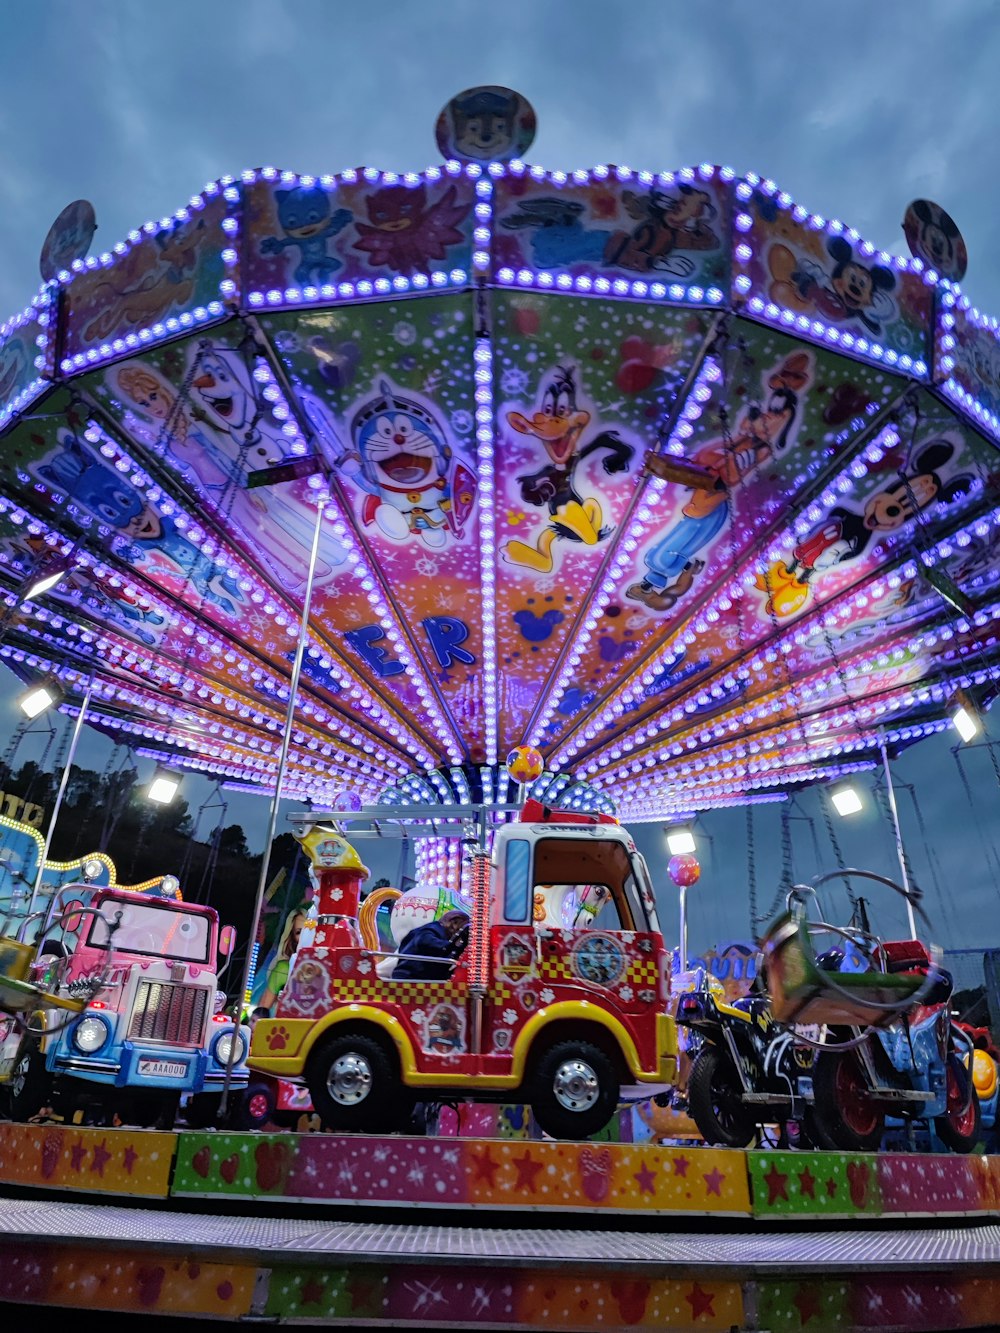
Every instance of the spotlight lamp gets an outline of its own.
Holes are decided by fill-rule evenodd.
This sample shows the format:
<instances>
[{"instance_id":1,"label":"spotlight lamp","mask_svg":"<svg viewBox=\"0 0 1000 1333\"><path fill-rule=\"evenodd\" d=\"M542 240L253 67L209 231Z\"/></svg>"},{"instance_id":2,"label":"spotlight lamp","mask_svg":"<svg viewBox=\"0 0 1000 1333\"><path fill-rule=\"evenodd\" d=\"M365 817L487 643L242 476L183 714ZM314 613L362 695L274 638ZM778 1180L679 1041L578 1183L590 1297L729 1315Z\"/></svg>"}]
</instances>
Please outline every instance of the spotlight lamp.
<instances>
[{"instance_id":1,"label":"spotlight lamp","mask_svg":"<svg viewBox=\"0 0 1000 1333\"><path fill-rule=\"evenodd\" d=\"M963 689L958 689L952 701L951 720L963 743L970 743L980 732L982 728L978 710L975 703L969 694Z\"/></svg>"},{"instance_id":2,"label":"spotlight lamp","mask_svg":"<svg viewBox=\"0 0 1000 1333\"><path fill-rule=\"evenodd\" d=\"M695 840L690 828L683 826L678 826L667 830L666 837L668 848L672 856L680 856L695 853Z\"/></svg>"},{"instance_id":3,"label":"spotlight lamp","mask_svg":"<svg viewBox=\"0 0 1000 1333\"><path fill-rule=\"evenodd\" d=\"M175 771L162 767L157 769L147 791L147 799L156 804L168 804L172 801L178 790L181 782L181 775Z\"/></svg>"},{"instance_id":4,"label":"spotlight lamp","mask_svg":"<svg viewBox=\"0 0 1000 1333\"><path fill-rule=\"evenodd\" d=\"M831 794L831 800L838 814L843 817L858 813L863 809L863 803L856 789L850 785L844 785L834 790Z\"/></svg>"},{"instance_id":5,"label":"spotlight lamp","mask_svg":"<svg viewBox=\"0 0 1000 1333\"><path fill-rule=\"evenodd\" d=\"M17 599L23 603L33 601L50 591L73 569L73 562L64 558L57 558L47 562L27 579Z\"/></svg>"},{"instance_id":6,"label":"spotlight lamp","mask_svg":"<svg viewBox=\"0 0 1000 1333\"><path fill-rule=\"evenodd\" d=\"M29 719L33 719L50 707L61 703L65 696L65 690L54 677L49 677L27 688L19 695L17 701L21 710Z\"/></svg>"}]
</instances>

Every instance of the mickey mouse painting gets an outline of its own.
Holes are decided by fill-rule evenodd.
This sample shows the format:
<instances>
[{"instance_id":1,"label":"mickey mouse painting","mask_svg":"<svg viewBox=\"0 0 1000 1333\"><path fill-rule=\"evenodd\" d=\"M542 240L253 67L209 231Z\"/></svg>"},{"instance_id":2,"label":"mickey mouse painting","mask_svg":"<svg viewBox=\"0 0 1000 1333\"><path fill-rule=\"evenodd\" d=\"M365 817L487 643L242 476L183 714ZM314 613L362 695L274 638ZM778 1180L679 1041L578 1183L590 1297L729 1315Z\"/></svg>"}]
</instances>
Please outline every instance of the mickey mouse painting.
<instances>
[{"instance_id":1,"label":"mickey mouse painting","mask_svg":"<svg viewBox=\"0 0 1000 1333\"><path fill-rule=\"evenodd\" d=\"M902 224L904 235L911 253L948 281L958 282L964 277L968 263L965 242L957 225L952 218L941 206L930 200L917 199L908 206Z\"/></svg>"},{"instance_id":2,"label":"mickey mouse painting","mask_svg":"<svg viewBox=\"0 0 1000 1333\"><path fill-rule=\"evenodd\" d=\"M771 298L780 305L804 312L814 311L827 320L841 324L856 319L872 334L881 335L884 326L892 317L895 307L889 293L895 289L896 277L892 270L882 265L866 266L855 258L851 243L842 236L831 236L827 241L827 252L835 265L829 274L819 265L808 259L798 259L786 245L772 245L767 262L773 281L770 291Z\"/></svg>"},{"instance_id":3,"label":"mickey mouse painting","mask_svg":"<svg viewBox=\"0 0 1000 1333\"><path fill-rule=\"evenodd\" d=\"M860 514L839 506L832 508L822 523L793 549L791 560L777 562L757 578L757 587L768 594L767 611L779 617L787 617L802 608L808 596L808 586L814 576L854 559L865 551L875 534L892 533L914 516L934 503L949 504L968 493L973 483L972 474L963 473L944 481L939 473L955 454L955 445L946 439L936 438L922 445L909 470L898 473L898 479L868 497Z\"/></svg>"}]
</instances>

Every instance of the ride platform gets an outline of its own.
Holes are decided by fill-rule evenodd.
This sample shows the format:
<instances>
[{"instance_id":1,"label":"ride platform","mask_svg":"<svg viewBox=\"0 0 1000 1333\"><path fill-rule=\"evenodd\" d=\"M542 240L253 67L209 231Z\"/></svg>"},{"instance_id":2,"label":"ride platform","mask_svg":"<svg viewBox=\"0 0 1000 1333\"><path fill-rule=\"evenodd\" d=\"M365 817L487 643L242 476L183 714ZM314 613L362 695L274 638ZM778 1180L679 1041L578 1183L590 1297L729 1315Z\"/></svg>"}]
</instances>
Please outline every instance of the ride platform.
<instances>
[{"instance_id":1,"label":"ride platform","mask_svg":"<svg viewBox=\"0 0 1000 1333\"><path fill-rule=\"evenodd\" d=\"M971 1329L992 1326L1000 1303L1000 1157L736 1150L648 1144L312 1134L204 1132L1 1124L0 1177L5 1237L0 1256L0 1301L21 1305L296 1324L535 1329Z\"/></svg>"}]
</instances>

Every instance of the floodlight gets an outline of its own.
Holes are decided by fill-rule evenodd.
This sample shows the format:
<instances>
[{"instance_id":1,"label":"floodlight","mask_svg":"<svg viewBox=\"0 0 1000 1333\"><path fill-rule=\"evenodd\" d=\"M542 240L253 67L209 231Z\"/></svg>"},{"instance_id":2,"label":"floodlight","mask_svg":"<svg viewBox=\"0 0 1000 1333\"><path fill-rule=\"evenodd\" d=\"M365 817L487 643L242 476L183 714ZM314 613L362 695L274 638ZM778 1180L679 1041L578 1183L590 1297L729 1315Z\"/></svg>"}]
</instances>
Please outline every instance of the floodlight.
<instances>
[{"instance_id":1,"label":"floodlight","mask_svg":"<svg viewBox=\"0 0 1000 1333\"><path fill-rule=\"evenodd\" d=\"M18 704L24 714L31 719L38 716L48 708L62 701L65 697L65 691L55 678L50 677L30 687L18 696Z\"/></svg>"},{"instance_id":2,"label":"floodlight","mask_svg":"<svg viewBox=\"0 0 1000 1333\"><path fill-rule=\"evenodd\" d=\"M863 808L862 800L854 787L849 785L845 785L832 792L831 799L838 814L843 817L860 812Z\"/></svg>"},{"instance_id":3,"label":"floodlight","mask_svg":"<svg viewBox=\"0 0 1000 1333\"><path fill-rule=\"evenodd\" d=\"M171 802L179 789L181 778L179 774L169 769L159 768L154 775L147 792L147 798L154 803L167 804Z\"/></svg>"},{"instance_id":4,"label":"floodlight","mask_svg":"<svg viewBox=\"0 0 1000 1333\"><path fill-rule=\"evenodd\" d=\"M671 854L676 856L694 853L696 844L692 833L688 827L678 827L672 830L668 830L666 836L668 848Z\"/></svg>"},{"instance_id":5,"label":"floodlight","mask_svg":"<svg viewBox=\"0 0 1000 1333\"><path fill-rule=\"evenodd\" d=\"M981 724L976 706L970 695L964 689L959 689L955 694L952 704L951 721L964 743L969 743L981 731Z\"/></svg>"}]
</instances>

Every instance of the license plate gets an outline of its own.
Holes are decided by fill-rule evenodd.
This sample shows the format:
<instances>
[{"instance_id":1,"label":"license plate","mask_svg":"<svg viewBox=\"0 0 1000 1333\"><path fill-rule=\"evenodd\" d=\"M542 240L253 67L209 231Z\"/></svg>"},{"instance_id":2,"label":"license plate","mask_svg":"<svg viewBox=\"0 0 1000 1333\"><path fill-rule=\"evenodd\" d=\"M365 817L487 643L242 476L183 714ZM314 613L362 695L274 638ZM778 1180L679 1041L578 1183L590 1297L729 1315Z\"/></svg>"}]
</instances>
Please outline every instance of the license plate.
<instances>
[{"instance_id":1,"label":"license plate","mask_svg":"<svg viewBox=\"0 0 1000 1333\"><path fill-rule=\"evenodd\" d=\"M140 1077L184 1078L188 1071L187 1063L159 1059L139 1059L137 1071Z\"/></svg>"}]
</instances>

